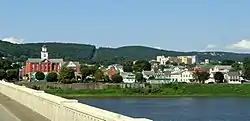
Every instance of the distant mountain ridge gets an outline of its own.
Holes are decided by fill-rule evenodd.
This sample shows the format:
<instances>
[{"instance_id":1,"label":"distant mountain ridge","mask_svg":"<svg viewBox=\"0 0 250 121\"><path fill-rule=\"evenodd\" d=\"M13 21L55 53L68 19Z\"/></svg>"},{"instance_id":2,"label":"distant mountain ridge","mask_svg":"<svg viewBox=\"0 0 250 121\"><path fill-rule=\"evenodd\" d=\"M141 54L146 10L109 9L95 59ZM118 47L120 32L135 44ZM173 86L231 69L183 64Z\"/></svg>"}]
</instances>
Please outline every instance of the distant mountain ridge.
<instances>
[{"instance_id":1,"label":"distant mountain ridge","mask_svg":"<svg viewBox=\"0 0 250 121\"><path fill-rule=\"evenodd\" d=\"M127 46L116 48L111 48L103 47L97 48L93 45L82 44L70 43L34 43L18 44L14 44L0 40L0 56L11 58L18 61L24 61L28 58L39 58L40 56L41 46L45 44L49 47L48 48L50 58L62 58L66 60L79 60L77 61L83 60L94 61L94 62L110 64L128 60L151 60L157 58L155 57L160 55L169 56L180 56L197 55L198 59L202 60L206 59L215 60L228 60L241 61L246 57L250 57L250 54L241 53L223 52L185 52L173 51L158 49L150 47L140 46Z\"/></svg>"}]
</instances>

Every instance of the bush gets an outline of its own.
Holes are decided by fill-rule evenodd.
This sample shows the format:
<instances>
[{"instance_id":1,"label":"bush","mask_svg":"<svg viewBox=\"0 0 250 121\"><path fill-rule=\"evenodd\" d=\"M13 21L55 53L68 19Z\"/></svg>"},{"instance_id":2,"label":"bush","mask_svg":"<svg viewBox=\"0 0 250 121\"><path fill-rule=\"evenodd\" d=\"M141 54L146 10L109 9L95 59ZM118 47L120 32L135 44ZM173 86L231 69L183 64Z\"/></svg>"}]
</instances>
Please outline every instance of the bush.
<instances>
[{"instance_id":1,"label":"bush","mask_svg":"<svg viewBox=\"0 0 250 121\"><path fill-rule=\"evenodd\" d=\"M6 78L9 82L10 81L17 80L19 77L19 73L17 69L11 69L7 70L7 71L6 75L7 73Z\"/></svg>"},{"instance_id":2,"label":"bush","mask_svg":"<svg viewBox=\"0 0 250 121\"><path fill-rule=\"evenodd\" d=\"M0 70L0 80L5 79L7 75L5 70L1 69Z\"/></svg>"},{"instance_id":3,"label":"bush","mask_svg":"<svg viewBox=\"0 0 250 121\"><path fill-rule=\"evenodd\" d=\"M76 83L77 81L77 80L73 78L71 79L65 79L61 80L61 83L68 84Z\"/></svg>"},{"instance_id":4,"label":"bush","mask_svg":"<svg viewBox=\"0 0 250 121\"><path fill-rule=\"evenodd\" d=\"M35 90L40 90L41 89L40 86L34 85L32 85L31 88Z\"/></svg>"},{"instance_id":5,"label":"bush","mask_svg":"<svg viewBox=\"0 0 250 121\"><path fill-rule=\"evenodd\" d=\"M116 74L112 76L112 81L115 83L119 83L123 82L123 80L122 76L121 76L117 74Z\"/></svg>"},{"instance_id":6,"label":"bush","mask_svg":"<svg viewBox=\"0 0 250 121\"><path fill-rule=\"evenodd\" d=\"M58 80L58 74L55 72L50 72L47 76L46 80L47 78L47 82L57 82Z\"/></svg>"},{"instance_id":7,"label":"bush","mask_svg":"<svg viewBox=\"0 0 250 121\"><path fill-rule=\"evenodd\" d=\"M40 71L36 72L35 77L37 80L44 80L45 78L45 76L43 72L38 72Z\"/></svg>"}]
</instances>

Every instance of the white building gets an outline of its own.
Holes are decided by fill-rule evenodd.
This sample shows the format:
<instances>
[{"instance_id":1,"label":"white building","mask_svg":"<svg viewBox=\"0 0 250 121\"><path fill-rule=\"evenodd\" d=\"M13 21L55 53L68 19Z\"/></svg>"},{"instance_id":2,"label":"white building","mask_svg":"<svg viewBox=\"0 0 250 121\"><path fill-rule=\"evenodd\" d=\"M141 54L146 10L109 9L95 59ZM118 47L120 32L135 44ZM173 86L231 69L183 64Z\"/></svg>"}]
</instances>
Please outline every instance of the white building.
<instances>
[{"instance_id":1,"label":"white building","mask_svg":"<svg viewBox=\"0 0 250 121\"><path fill-rule=\"evenodd\" d=\"M155 72L153 71L143 71L145 70L142 71L143 77L144 78L148 80L150 77L155 77Z\"/></svg>"},{"instance_id":2,"label":"white building","mask_svg":"<svg viewBox=\"0 0 250 121\"><path fill-rule=\"evenodd\" d=\"M161 65L165 65L165 64L168 60L169 59L164 57L166 56L157 56L156 59L157 57L156 61L160 63Z\"/></svg>"},{"instance_id":3,"label":"white building","mask_svg":"<svg viewBox=\"0 0 250 121\"><path fill-rule=\"evenodd\" d=\"M182 70L181 77L181 82L185 82L190 83L190 79L191 80L195 79L193 77L193 73L192 72L187 70L186 68L183 72Z\"/></svg>"},{"instance_id":4,"label":"white building","mask_svg":"<svg viewBox=\"0 0 250 121\"><path fill-rule=\"evenodd\" d=\"M215 66L209 70L210 72L210 74L218 72L227 73L233 68L231 66L217 65Z\"/></svg>"},{"instance_id":5,"label":"white building","mask_svg":"<svg viewBox=\"0 0 250 121\"><path fill-rule=\"evenodd\" d=\"M189 83L191 82L189 81L194 79L193 76L193 72L189 71L188 70L188 69L181 70L179 69L178 71L178 68L174 68L176 69L171 73L171 81L174 82L184 82Z\"/></svg>"},{"instance_id":6,"label":"white building","mask_svg":"<svg viewBox=\"0 0 250 121\"><path fill-rule=\"evenodd\" d=\"M181 56L173 57L167 56L169 57L162 56L158 56L156 57L156 61L160 63L161 65L165 65L167 61L168 62L169 61L178 63L193 64L197 63L197 58L194 54L194 56Z\"/></svg>"},{"instance_id":7,"label":"white building","mask_svg":"<svg viewBox=\"0 0 250 121\"><path fill-rule=\"evenodd\" d=\"M205 62L203 63L208 64L210 63L209 59L205 59Z\"/></svg>"},{"instance_id":8,"label":"white building","mask_svg":"<svg viewBox=\"0 0 250 121\"><path fill-rule=\"evenodd\" d=\"M130 72L120 72L121 77L122 76L124 84L125 83L135 83L136 81L135 76L136 75Z\"/></svg>"},{"instance_id":9,"label":"white building","mask_svg":"<svg viewBox=\"0 0 250 121\"><path fill-rule=\"evenodd\" d=\"M233 84L241 84L241 78L239 73L237 72L227 72L229 73L225 74L225 79L228 83Z\"/></svg>"}]
</instances>

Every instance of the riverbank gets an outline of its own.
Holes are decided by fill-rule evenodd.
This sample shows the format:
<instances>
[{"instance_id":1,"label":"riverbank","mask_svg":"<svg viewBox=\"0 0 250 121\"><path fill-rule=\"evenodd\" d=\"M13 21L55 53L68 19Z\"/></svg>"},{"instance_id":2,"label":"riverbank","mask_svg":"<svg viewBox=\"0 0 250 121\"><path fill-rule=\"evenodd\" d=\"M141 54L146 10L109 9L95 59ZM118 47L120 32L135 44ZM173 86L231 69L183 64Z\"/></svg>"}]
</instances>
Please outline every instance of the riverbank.
<instances>
[{"instance_id":1,"label":"riverbank","mask_svg":"<svg viewBox=\"0 0 250 121\"><path fill-rule=\"evenodd\" d=\"M155 87L149 86L145 88L115 88L96 90L77 90L69 89L65 90L57 89L49 90L45 90L45 92L63 97L68 98L72 98L93 97L103 98L109 97L116 98L123 97L128 97L149 98L155 98L176 97L250 97L250 85L248 84L234 85L236 84L166 84L168 85L163 85L159 87Z\"/></svg>"}]
</instances>

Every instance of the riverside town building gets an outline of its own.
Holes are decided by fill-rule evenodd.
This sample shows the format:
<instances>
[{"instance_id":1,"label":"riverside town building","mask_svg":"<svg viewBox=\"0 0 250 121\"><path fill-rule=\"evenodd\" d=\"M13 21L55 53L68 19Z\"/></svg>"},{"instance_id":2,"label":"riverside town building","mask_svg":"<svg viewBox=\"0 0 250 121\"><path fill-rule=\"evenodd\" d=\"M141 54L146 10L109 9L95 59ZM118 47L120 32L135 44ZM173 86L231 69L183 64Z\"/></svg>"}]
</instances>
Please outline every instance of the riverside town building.
<instances>
[{"instance_id":1,"label":"riverside town building","mask_svg":"<svg viewBox=\"0 0 250 121\"><path fill-rule=\"evenodd\" d=\"M59 72L62 66L67 66L65 67L73 68L75 71L75 75L79 77L81 75L80 72L80 66L79 62L71 62L73 61L66 62L61 58L57 59L53 59L49 58L49 53L46 45L43 45L41 51L41 57L39 58L28 58L27 62L26 60L26 65L23 71L25 71L24 75L25 74L28 77L29 81L38 81L35 78L35 73L39 71L44 73L46 75L50 72Z\"/></svg>"}]
</instances>

